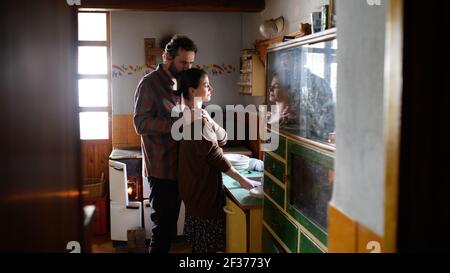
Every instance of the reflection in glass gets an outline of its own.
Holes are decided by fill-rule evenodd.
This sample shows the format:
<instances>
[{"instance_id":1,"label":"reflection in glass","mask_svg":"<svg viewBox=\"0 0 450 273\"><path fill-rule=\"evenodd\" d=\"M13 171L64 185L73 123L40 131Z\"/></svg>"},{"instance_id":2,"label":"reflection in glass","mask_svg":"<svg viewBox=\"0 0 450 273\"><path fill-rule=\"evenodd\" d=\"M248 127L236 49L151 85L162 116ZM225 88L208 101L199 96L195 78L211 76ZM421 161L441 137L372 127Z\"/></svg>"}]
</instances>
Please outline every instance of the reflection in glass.
<instances>
[{"instance_id":1,"label":"reflection in glass","mask_svg":"<svg viewBox=\"0 0 450 273\"><path fill-rule=\"evenodd\" d=\"M291 103L292 99L291 100L289 89L290 87L281 82L280 77L277 73L272 74L272 79L269 86L268 97L270 103L275 105L277 107L272 107L271 112L269 112L268 123L271 124L278 122L281 127L287 126L291 123L296 123L296 110Z\"/></svg>"},{"instance_id":2,"label":"reflection in glass","mask_svg":"<svg viewBox=\"0 0 450 273\"><path fill-rule=\"evenodd\" d=\"M78 73L81 74L100 74L102 75L107 73L107 50L106 46L79 46Z\"/></svg>"},{"instance_id":3,"label":"reflection in glass","mask_svg":"<svg viewBox=\"0 0 450 273\"><path fill-rule=\"evenodd\" d=\"M108 87L107 85L108 83L106 79L83 79L79 81L79 107L104 107L108 106L108 92L107 94Z\"/></svg>"},{"instance_id":4,"label":"reflection in glass","mask_svg":"<svg viewBox=\"0 0 450 273\"><path fill-rule=\"evenodd\" d=\"M330 134L333 135L335 130L336 79L337 65L335 60L337 44L336 39L315 44L294 46L269 52L268 57L267 97L269 105L279 105L278 110L269 114L269 121L280 121L280 129L296 135L317 141L327 143L330 139Z\"/></svg>"}]
</instances>

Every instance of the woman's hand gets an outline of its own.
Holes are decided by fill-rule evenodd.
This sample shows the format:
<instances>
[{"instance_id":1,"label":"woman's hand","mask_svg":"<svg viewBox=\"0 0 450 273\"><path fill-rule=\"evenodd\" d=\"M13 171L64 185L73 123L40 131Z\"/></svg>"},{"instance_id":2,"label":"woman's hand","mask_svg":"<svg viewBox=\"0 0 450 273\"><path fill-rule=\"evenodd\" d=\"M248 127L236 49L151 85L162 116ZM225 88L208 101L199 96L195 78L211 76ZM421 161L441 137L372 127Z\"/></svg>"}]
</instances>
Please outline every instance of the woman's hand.
<instances>
[{"instance_id":1,"label":"woman's hand","mask_svg":"<svg viewBox=\"0 0 450 273\"><path fill-rule=\"evenodd\" d=\"M242 187L249 190L255 187L255 185L259 182L253 181L243 176L238 172L236 170L234 167L232 167L225 173L229 176L238 182L241 186Z\"/></svg>"},{"instance_id":2,"label":"woman's hand","mask_svg":"<svg viewBox=\"0 0 450 273\"><path fill-rule=\"evenodd\" d=\"M216 131L217 131L220 126L214 121L206 110L202 109L202 117L207 119L207 121L213 125L213 130Z\"/></svg>"},{"instance_id":3,"label":"woman's hand","mask_svg":"<svg viewBox=\"0 0 450 273\"><path fill-rule=\"evenodd\" d=\"M207 119L208 121L209 122L214 123L214 121L206 110L202 109L201 112L202 117Z\"/></svg>"},{"instance_id":4,"label":"woman's hand","mask_svg":"<svg viewBox=\"0 0 450 273\"><path fill-rule=\"evenodd\" d=\"M239 182L242 188L249 189L249 190L254 188L255 186L253 182L249 179L245 177L243 177L243 180Z\"/></svg>"}]
</instances>

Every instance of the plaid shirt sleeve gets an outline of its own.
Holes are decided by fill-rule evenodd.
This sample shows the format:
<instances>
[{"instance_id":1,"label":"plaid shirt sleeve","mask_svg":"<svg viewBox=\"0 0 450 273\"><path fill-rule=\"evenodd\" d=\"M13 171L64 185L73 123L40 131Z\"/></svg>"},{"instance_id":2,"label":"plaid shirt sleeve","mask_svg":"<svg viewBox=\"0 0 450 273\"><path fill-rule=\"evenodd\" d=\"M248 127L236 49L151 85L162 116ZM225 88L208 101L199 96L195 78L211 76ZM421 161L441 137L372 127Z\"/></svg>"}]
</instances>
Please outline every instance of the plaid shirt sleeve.
<instances>
[{"instance_id":1,"label":"plaid shirt sleeve","mask_svg":"<svg viewBox=\"0 0 450 273\"><path fill-rule=\"evenodd\" d=\"M134 119L134 124L136 131L139 135L158 135L170 133L173 122L173 119L169 117L164 117L160 115L160 107L166 107L158 96L157 88L162 88L152 84L150 80L142 79L136 90L135 96ZM171 109L165 109L170 113Z\"/></svg>"}]
</instances>

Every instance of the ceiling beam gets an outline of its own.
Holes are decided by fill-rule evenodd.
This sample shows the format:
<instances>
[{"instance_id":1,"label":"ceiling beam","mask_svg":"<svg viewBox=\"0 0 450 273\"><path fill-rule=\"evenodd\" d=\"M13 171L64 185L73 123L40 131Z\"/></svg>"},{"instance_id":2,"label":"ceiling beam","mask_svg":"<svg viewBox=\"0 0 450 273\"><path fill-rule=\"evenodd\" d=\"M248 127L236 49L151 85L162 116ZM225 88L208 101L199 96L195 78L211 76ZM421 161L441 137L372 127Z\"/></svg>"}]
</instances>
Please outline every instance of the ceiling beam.
<instances>
[{"instance_id":1,"label":"ceiling beam","mask_svg":"<svg viewBox=\"0 0 450 273\"><path fill-rule=\"evenodd\" d=\"M181 11L204 12L260 12L264 10L265 6L265 0L125 0L81 0L81 4L78 8L85 9L118 10L134 10L157 11Z\"/></svg>"}]
</instances>

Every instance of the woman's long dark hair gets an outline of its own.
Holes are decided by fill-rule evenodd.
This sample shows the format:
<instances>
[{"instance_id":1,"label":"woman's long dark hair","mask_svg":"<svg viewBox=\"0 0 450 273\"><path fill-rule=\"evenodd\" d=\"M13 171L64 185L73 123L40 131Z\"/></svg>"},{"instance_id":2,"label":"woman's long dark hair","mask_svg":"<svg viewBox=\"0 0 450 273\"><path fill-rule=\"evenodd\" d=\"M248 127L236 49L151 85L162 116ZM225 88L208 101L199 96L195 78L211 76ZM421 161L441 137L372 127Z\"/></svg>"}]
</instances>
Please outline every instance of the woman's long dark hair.
<instances>
[{"instance_id":1,"label":"woman's long dark hair","mask_svg":"<svg viewBox=\"0 0 450 273\"><path fill-rule=\"evenodd\" d=\"M180 96L182 95L184 98L189 100L189 88L193 88L195 89L199 87L201 77L207 74L204 70L195 68L190 69L182 72L179 77L178 82L178 90L174 92L175 95Z\"/></svg>"}]
</instances>

